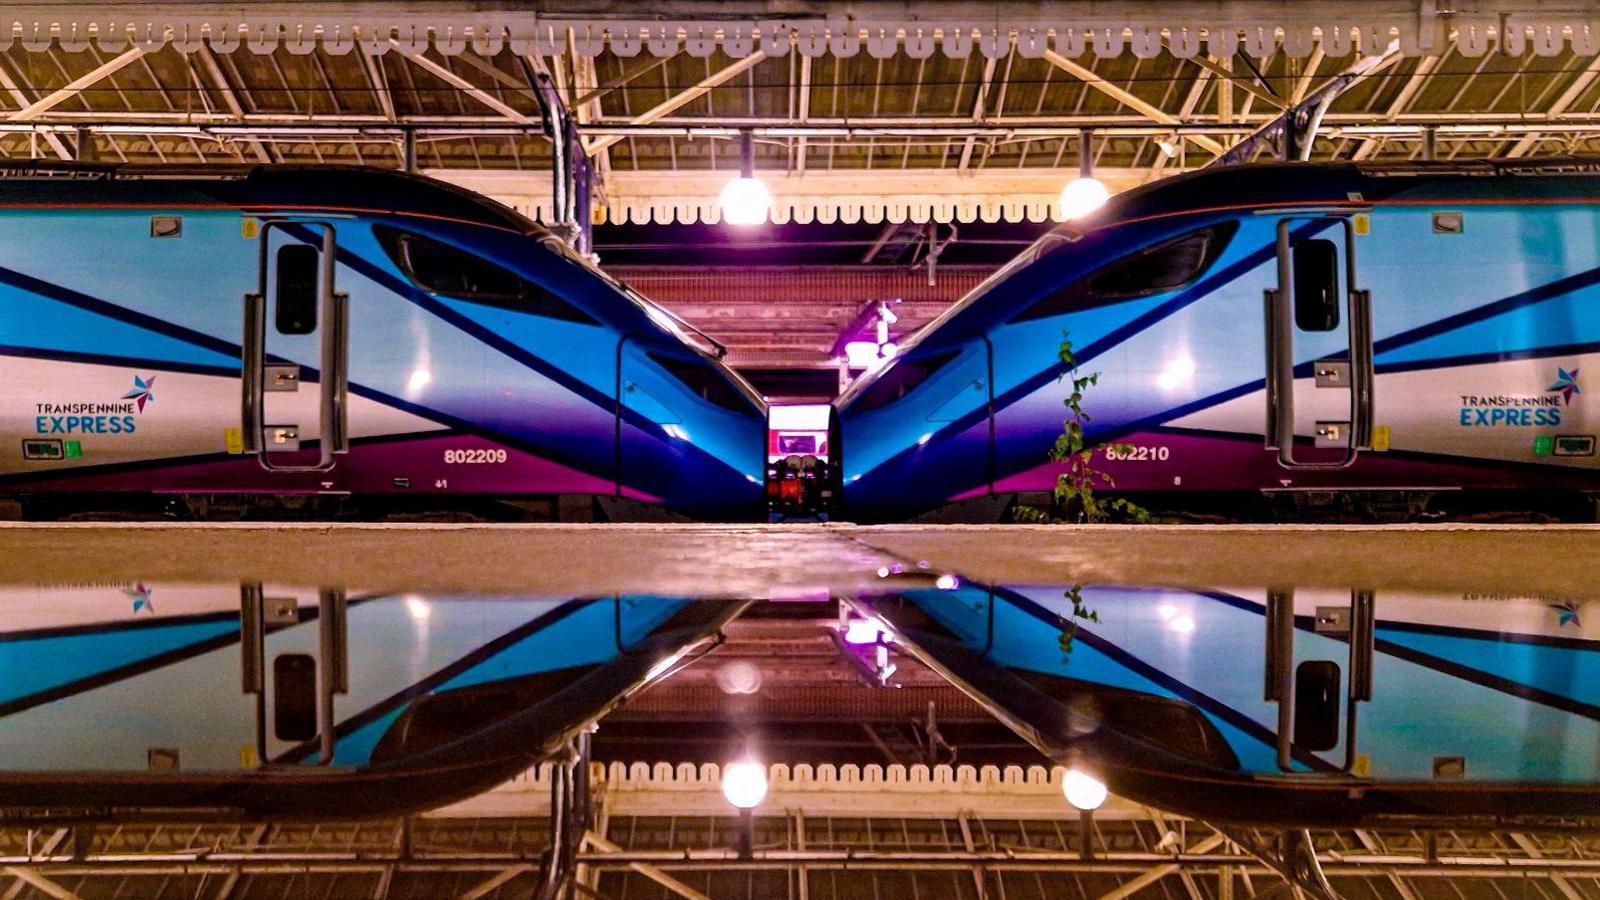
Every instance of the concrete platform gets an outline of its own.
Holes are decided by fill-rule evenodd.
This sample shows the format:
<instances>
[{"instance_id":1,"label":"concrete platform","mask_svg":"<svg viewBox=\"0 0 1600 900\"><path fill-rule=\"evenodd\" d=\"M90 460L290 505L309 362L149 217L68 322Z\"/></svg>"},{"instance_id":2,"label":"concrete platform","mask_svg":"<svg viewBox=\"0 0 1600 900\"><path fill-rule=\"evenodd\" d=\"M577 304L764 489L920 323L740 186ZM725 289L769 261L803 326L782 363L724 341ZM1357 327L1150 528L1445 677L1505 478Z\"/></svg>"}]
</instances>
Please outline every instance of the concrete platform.
<instances>
[{"instance_id":1,"label":"concrete platform","mask_svg":"<svg viewBox=\"0 0 1600 900\"><path fill-rule=\"evenodd\" d=\"M30 524L0 523L0 583L29 585L147 580L210 582L246 579L282 583L338 585L369 591L485 591L577 595L625 592L758 597L864 590L879 584L878 568L897 564L1007 583L1127 583L1194 587L1277 584L1581 595L1600 592L1600 526L909 526L793 525L787 526L537 525L533 526L256 524Z\"/></svg>"}]
</instances>

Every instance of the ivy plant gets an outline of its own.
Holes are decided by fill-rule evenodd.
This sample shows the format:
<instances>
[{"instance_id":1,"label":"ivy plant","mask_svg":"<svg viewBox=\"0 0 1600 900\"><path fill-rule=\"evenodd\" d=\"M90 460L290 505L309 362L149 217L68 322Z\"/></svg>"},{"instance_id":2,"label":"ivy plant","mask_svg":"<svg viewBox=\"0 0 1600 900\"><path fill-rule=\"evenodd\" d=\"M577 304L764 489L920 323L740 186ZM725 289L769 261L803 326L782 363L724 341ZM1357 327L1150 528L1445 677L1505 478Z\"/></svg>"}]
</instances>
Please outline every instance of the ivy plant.
<instances>
[{"instance_id":1,"label":"ivy plant","mask_svg":"<svg viewBox=\"0 0 1600 900\"><path fill-rule=\"evenodd\" d=\"M1084 393L1098 383L1099 373L1081 373L1070 338L1064 331L1057 358L1067 367L1062 379L1070 379L1071 388L1063 402L1067 412L1062 429L1049 452L1049 459L1062 465L1052 492L1052 508L1048 511L1030 507L1019 508L1017 517L1023 521L1063 523L1096 523L1112 521L1148 522L1151 515L1144 508L1124 498L1100 496L1097 491L1114 487L1112 476L1094 466L1095 448L1086 445L1085 432L1091 417L1084 409ZM1108 453L1125 456L1132 449L1131 445L1119 443L1105 446Z\"/></svg>"}]
</instances>

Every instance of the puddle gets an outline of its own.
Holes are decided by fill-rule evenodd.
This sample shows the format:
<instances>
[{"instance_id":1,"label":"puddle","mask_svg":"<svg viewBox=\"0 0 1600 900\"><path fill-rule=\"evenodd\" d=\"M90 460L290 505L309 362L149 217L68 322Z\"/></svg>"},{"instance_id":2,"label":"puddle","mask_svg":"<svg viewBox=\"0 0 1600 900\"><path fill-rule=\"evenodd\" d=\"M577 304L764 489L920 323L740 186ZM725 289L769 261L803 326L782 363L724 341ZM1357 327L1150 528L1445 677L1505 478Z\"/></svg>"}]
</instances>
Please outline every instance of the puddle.
<instances>
[{"instance_id":1,"label":"puddle","mask_svg":"<svg viewBox=\"0 0 1600 900\"><path fill-rule=\"evenodd\" d=\"M0 587L0 818L133 817L159 811L220 818L368 817L436 807L480 792L583 741L597 763L708 763L746 756L796 765L939 764L1005 767L1056 764L1086 773L1133 801L1212 821L1329 825L1413 822L1532 822L1593 815L1600 773L1600 596L1535 590L1277 587L1270 580L1197 588L1031 581L989 583L847 540L833 575L768 583L752 575L737 591L706 594L341 588L273 581L146 578L62 580ZM396 563L382 581L401 580L407 567Z\"/></svg>"}]
</instances>

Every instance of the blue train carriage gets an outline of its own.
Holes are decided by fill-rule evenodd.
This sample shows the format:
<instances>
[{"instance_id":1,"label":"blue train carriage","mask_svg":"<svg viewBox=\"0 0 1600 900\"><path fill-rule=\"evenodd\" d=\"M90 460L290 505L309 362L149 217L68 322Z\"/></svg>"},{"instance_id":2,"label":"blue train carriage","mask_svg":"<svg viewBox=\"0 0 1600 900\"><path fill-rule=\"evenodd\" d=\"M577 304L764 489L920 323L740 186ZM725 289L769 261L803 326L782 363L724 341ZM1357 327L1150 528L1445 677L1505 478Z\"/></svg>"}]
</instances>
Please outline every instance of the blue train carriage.
<instances>
[{"instance_id":1,"label":"blue train carriage","mask_svg":"<svg viewBox=\"0 0 1600 900\"><path fill-rule=\"evenodd\" d=\"M941 672L1051 758L1092 772L1123 797L1207 820L1317 827L1458 821L1532 823L1567 817L1594 819L1600 782L1600 693L1590 676L1600 664L1600 603L1581 597L1243 589L1200 591L1128 587L966 584L953 590L913 589L851 601L862 614L878 617L900 647ZM1075 618L1073 596L1098 619Z\"/></svg>"},{"instance_id":2,"label":"blue train carriage","mask_svg":"<svg viewBox=\"0 0 1600 900\"><path fill-rule=\"evenodd\" d=\"M766 405L701 336L582 258L544 230L503 206L428 178L361 168L261 167L187 174L109 166L103 169L21 169L0 179L0 490L43 516L141 502L183 514L308 505L318 495L339 511L461 510L543 515L561 511L619 517L655 510L700 519L754 520L762 516Z\"/></svg>"},{"instance_id":3,"label":"blue train carriage","mask_svg":"<svg viewBox=\"0 0 1600 900\"><path fill-rule=\"evenodd\" d=\"M1210 169L1166 179L1118 196L1090 217L1055 228L908 343L894 362L854 383L836 404L843 515L862 521L896 520L930 513L993 518L1013 501L1044 496L1060 469L1045 456L1062 430L1068 384L1056 351L1066 333L1083 372L1101 376L1083 396L1094 466L1112 476L1117 490L1179 506L1267 495L1296 510L1315 498L1363 496L1436 503L1462 488L1526 505L1535 491L1570 500L1597 488L1596 436L1600 418L1585 387L1600 334L1599 178L1585 174L1519 173L1501 166L1395 169L1353 165L1273 164Z\"/></svg>"},{"instance_id":4,"label":"blue train carriage","mask_svg":"<svg viewBox=\"0 0 1600 900\"><path fill-rule=\"evenodd\" d=\"M434 593L379 595L280 586L136 583L0 590L0 808L13 818L136 816L153 808L218 818L355 817L402 814L442 805L485 790L545 758L631 694L709 649L714 633L744 607L745 601L699 601L668 597L463 596Z\"/></svg>"}]
</instances>

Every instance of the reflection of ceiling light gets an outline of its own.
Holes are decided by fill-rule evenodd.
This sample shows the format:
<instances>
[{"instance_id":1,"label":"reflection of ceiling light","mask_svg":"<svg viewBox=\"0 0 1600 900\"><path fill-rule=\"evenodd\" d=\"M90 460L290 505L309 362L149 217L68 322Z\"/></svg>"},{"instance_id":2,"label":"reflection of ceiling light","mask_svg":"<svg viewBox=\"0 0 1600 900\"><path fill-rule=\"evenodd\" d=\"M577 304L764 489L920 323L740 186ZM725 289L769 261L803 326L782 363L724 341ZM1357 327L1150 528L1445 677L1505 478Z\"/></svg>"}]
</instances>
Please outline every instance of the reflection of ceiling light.
<instances>
[{"instance_id":1,"label":"reflection of ceiling light","mask_svg":"<svg viewBox=\"0 0 1600 900\"><path fill-rule=\"evenodd\" d=\"M880 358L879 345L873 341L850 341L845 344L846 361L851 368L867 368L879 362Z\"/></svg>"},{"instance_id":2,"label":"reflection of ceiling light","mask_svg":"<svg viewBox=\"0 0 1600 900\"><path fill-rule=\"evenodd\" d=\"M1169 620L1177 614L1177 608L1171 604L1162 604L1157 610L1159 616L1164 620Z\"/></svg>"},{"instance_id":3,"label":"reflection of ceiling light","mask_svg":"<svg viewBox=\"0 0 1600 900\"><path fill-rule=\"evenodd\" d=\"M1157 385L1161 390L1168 391L1181 387L1186 387L1190 385L1196 370L1196 365L1191 356L1183 355L1170 359L1158 374L1156 380Z\"/></svg>"},{"instance_id":4,"label":"reflection of ceiling light","mask_svg":"<svg viewBox=\"0 0 1600 900\"><path fill-rule=\"evenodd\" d=\"M645 677L645 682L651 682L666 673L674 667L683 655L679 652L668 656L656 662L648 671Z\"/></svg>"},{"instance_id":5,"label":"reflection of ceiling light","mask_svg":"<svg viewBox=\"0 0 1600 900\"><path fill-rule=\"evenodd\" d=\"M854 645L861 645L878 643L881 636L887 640L886 629L881 621L872 617L864 619L851 619L847 625L844 637L846 643Z\"/></svg>"},{"instance_id":6,"label":"reflection of ceiling light","mask_svg":"<svg viewBox=\"0 0 1600 900\"><path fill-rule=\"evenodd\" d=\"M947 591L954 590L960 586L960 581L959 577L951 573L940 574L934 584L938 589Z\"/></svg>"},{"instance_id":7,"label":"reflection of ceiling light","mask_svg":"<svg viewBox=\"0 0 1600 900\"><path fill-rule=\"evenodd\" d=\"M722 792L729 803L741 810L752 809L760 804L768 792L768 784L766 767L757 762L746 761L727 764L722 771Z\"/></svg>"},{"instance_id":8,"label":"reflection of ceiling light","mask_svg":"<svg viewBox=\"0 0 1600 900\"><path fill-rule=\"evenodd\" d=\"M405 602L407 612L414 621L427 621L431 615L431 608L429 603L420 597L408 596Z\"/></svg>"},{"instance_id":9,"label":"reflection of ceiling light","mask_svg":"<svg viewBox=\"0 0 1600 900\"><path fill-rule=\"evenodd\" d=\"M407 387L408 393L414 394L420 391L432 382L432 374L427 368L419 368L413 370L408 380Z\"/></svg>"},{"instance_id":10,"label":"reflection of ceiling light","mask_svg":"<svg viewBox=\"0 0 1600 900\"><path fill-rule=\"evenodd\" d=\"M1074 808L1084 811L1091 811L1100 807L1107 800L1108 792L1106 785L1087 773L1077 768L1072 768L1067 772L1063 781L1063 794Z\"/></svg>"},{"instance_id":11,"label":"reflection of ceiling light","mask_svg":"<svg viewBox=\"0 0 1600 900\"><path fill-rule=\"evenodd\" d=\"M1196 626L1194 620L1188 616L1180 616L1169 621L1169 627L1180 633L1192 633Z\"/></svg>"},{"instance_id":12,"label":"reflection of ceiling light","mask_svg":"<svg viewBox=\"0 0 1600 900\"><path fill-rule=\"evenodd\" d=\"M920 436L916 442L918 446L924 446L930 442L934 432L928 432Z\"/></svg>"},{"instance_id":13,"label":"reflection of ceiling light","mask_svg":"<svg viewBox=\"0 0 1600 900\"><path fill-rule=\"evenodd\" d=\"M746 660L733 660L716 669L715 680L724 693L735 695L745 695L754 694L760 689L763 679L761 670L754 664Z\"/></svg>"}]
</instances>

